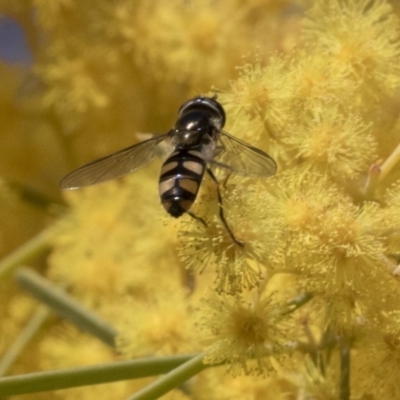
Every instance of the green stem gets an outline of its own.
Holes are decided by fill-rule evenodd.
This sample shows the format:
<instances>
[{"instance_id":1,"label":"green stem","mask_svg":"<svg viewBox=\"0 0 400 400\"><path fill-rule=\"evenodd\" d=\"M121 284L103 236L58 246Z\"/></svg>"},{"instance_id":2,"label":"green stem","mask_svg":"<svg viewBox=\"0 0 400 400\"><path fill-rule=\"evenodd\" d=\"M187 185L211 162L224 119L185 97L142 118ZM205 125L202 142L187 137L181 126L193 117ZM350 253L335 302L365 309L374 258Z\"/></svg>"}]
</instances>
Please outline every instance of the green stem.
<instances>
[{"instance_id":1,"label":"green stem","mask_svg":"<svg viewBox=\"0 0 400 400\"><path fill-rule=\"evenodd\" d=\"M0 379L0 397L63 389L82 386L106 383L130 379L134 379L158 375L165 373L175 368L189 360L193 359L194 355L178 355L180 356L156 357L139 359L127 361L109 363L86 367L68 369L56 371L48 371L8 377Z\"/></svg>"},{"instance_id":2,"label":"green stem","mask_svg":"<svg viewBox=\"0 0 400 400\"><path fill-rule=\"evenodd\" d=\"M48 306L59 315L73 323L84 331L98 338L108 345L114 347L115 338L118 332L112 326L84 307L78 302L58 287L35 272L26 268L20 268L16 274L16 278L20 285L40 301Z\"/></svg>"},{"instance_id":3,"label":"green stem","mask_svg":"<svg viewBox=\"0 0 400 400\"><path fill-rule=\"evenodd\" d=\"M288 302L287 305L289 308L289 310L283 314L289 314L293 312L304 305L311 300L314 296L314 294L310 292L306 292L300 294Z\"/></svg>"},{"instance_id":4,"label":"green stem","mask_svg":"<svg viewBox=\"0 0 400 400\"><path fill-rule=\"evenodd\" d=\"M50 206L56 206L59 208L66 208L66 206L60 203L54 198L52 198L44 194L37 190L25 185L18 182L8 181L9 186L18 196L21 200L29 204L37 209L47 212Z\"/></svg>"},{"instance_id":5,"label":"green stem","mask_svg":"<svg viewBox=\"0 0 400 400\"><path fill-rule=\"evenodd\" d=\"M396 164L398 164L400 160L400 143L389 156L383 163L380 167L379 182L380 182L395 168Z\"/></svg>"},{"instance_id":6,"label":"green stem","mask_svg":"<svg viewBox=\"0 0 400 400\"><path fill-rule=\"evenodd\" d=\"M14 268L22 264L26 263L32 259L43 253L50 248L50 239L55 226L52 226L44 230L34 237L26 242L13 252L4 258L0 263L0 279L12 272Z\"/></svg>"},{"instance_id":7,"label":"green stem","mask_svg":"<svg viewBox=\"0 0 400 400\"><path fill-rule=\"evenodd\" d=\"M340 400L350 400L350 347L347 341L345 340L341 345L340 354L340 363L341 367L340 384Z\"/></svg>"},{"instance_id":8,"label":"green stem","mask_svg":"<svg viewBox=\"0 0 400 400\"><path fill-rule=\"evenodd\" d=\"M201 353L186 362L162 377L136 393L127 400L151 400L156 399L185 382L193 376L208 367L203 363L203 359L206 353Z\"/></svg>"},{"instance_id":9,"label":"green stem","mask_svg":"<svg viewBox=\"0 0 400 400\"><path fill-rule=\"evenodd\" d=\"M47 308L40 306L24 328L20 334L14 341L2 357L0 361L0 377L5 375L9 369L34 336L42 326L49 316L49 312Z\"/></svg>"}]
</instances>

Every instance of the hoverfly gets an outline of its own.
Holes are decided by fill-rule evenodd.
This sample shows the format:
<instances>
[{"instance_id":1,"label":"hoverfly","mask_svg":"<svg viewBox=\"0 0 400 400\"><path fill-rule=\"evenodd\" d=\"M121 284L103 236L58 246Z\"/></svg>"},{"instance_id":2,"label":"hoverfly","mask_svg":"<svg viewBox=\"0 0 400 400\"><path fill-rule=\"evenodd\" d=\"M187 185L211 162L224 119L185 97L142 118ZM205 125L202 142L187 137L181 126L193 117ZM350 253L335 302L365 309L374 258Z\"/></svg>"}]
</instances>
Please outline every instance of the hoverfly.
<instances>
[{"instance_id":1,"label":"hoverfly","mask_svg":"<svg viewBox=\"0 0 400 400\"><path fill-rule=\"evenodd\" d=\"M216 99L216 95L212 97L199 96L184 102L179 109L177 120L173 128L166 133L152 138L87 164L70 173L62 179L60 185L61 189L75 189L99 183L122 176L148 164L154 159L157 152L157 145L164 140L169 141L172 151L162 166L159 181L159 192L162 205L170 215L177 218L185 212L206 225L205 221L191 213L190 209L195 200L206 170L217 186L220 218L235 243L240 245L244 245L235 238L225 219L222 206L222 201L217 180L210 167L215 167L224 169L230 172L252 177L267 177L273 175L277 169L275 161L266 153L234 137L222 130L226 120L225 112L222 106Z\"/></svg>"}]
</instances>

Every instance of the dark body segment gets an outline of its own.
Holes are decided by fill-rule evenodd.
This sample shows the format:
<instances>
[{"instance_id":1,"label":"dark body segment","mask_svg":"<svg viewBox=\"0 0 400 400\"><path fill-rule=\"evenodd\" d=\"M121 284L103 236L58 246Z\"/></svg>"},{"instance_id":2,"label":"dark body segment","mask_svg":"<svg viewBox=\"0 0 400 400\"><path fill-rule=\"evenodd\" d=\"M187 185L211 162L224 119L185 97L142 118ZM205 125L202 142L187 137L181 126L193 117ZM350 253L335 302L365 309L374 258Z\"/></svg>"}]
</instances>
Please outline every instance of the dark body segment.
<instances>
[{"instance_id":1,"label":"dark body segment","mask_svg":"<svg viewBox=\"0 0 400 400\"><path fill-rule=\"evenodd\" d=\"M204 173L206 164L204 160L201 156L200 148L196 147L176 149L168 158L164 163L162 167L159 183L159 189L161 202L168 213L172 216L177 218L190 209L196 198Z\"/></svg>"}]
</instances>

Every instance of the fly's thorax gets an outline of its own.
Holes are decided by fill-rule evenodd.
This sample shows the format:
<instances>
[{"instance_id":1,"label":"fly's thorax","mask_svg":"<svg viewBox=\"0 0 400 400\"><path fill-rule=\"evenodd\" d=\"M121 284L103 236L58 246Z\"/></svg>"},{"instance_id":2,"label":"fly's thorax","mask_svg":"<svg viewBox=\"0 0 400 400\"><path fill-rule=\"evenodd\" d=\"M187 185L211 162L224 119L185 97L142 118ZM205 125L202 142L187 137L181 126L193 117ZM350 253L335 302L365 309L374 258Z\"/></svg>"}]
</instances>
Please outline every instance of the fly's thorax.
<instances>
[{"instance_id":1,"label":"fly's thorax","mask_svg":"<svg viewBox=\"0 0 400 400\"><path fill-rule=\"evenodd\" d=\"M201 140L202 136L206 133L203 131L197 130L174 129L171 135L171 145L175 148L180 148L185 147L187 148L197 146Z\"/></svg>"},{"instance_id":2,"label":"fly's thorax","mask_svg":"<svg viewBox=\"0 0 400 400\"><path fill-rule=\"evenodd\" d=\"M178 145L193 146L201 144L205 136L213 136L215 132L221 129L224 121L221 116L215 115L207 110L198 109L194 108L195 109L190 109L180 115L174 127L171 132L171 136L177 146Z\"/></svg>"},{"instance_id":3,"label":"fly's thorax","mask_svg":"<svg viewBox=\"0 0 400 400\"><path fill-rule=\"evenodd\" d=\"M170 142L172 147L176 149L183 149L181 148L191 149L208 146L210 145L215 147L215 142L217 141L219 134L215 127L207 130L188 131L190 130L177 129L171 130L170 137Z\"/></svg>"},{"instance_id":4,"label":"fly's thorax","mask_svg":"<svg viewBox=\"0 0 400 400\"><path fill-rule=\"evenodd\" d=\"M197 196L200 185L205 172L206 164L202 153L201 148L187 149L176 149L168 158L162 166L159 183L159 189L161 202L168 213L175 217L179 217L185 212L189 211Z\"/></svg>"}]
</instances>

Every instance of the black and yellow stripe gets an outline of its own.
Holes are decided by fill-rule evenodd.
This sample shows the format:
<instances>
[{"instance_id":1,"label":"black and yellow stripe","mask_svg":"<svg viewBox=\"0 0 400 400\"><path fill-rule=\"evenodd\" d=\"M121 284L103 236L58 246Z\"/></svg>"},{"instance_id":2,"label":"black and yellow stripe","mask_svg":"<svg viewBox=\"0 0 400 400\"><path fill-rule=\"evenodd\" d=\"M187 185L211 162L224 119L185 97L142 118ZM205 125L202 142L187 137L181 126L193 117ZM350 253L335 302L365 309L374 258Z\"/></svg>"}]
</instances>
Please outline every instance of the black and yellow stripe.
<instances>
[{"instance_id":1,"label":"black and yellow stripe","mask_svg":"<svg viewBox=\"0 0 400 400\"><path fill-rule=\"evenodd\" d=\"M168 213L177 218L190 209L195 200L206 168L206 164L203 158L198 146L194 148L188 149L185 148L174 151L163 164L161 171L159 183L159 189L161 202Z\"/></svg>"}]
</instances>

